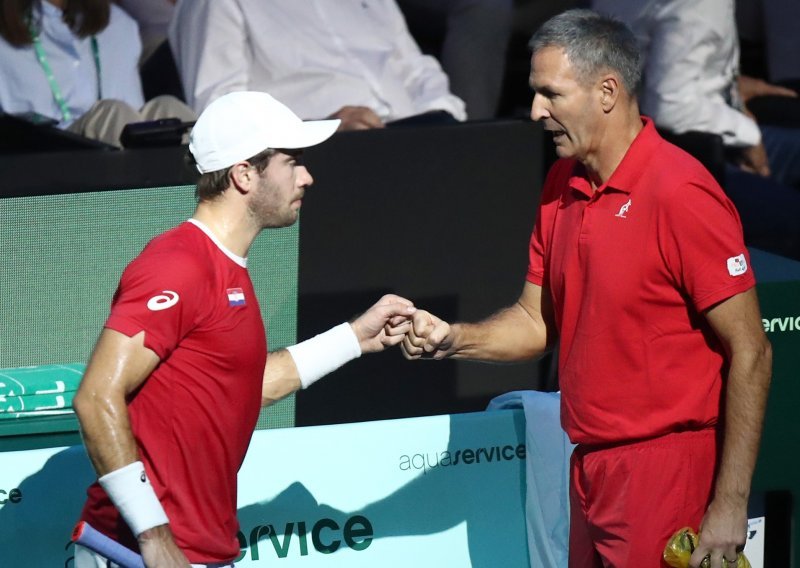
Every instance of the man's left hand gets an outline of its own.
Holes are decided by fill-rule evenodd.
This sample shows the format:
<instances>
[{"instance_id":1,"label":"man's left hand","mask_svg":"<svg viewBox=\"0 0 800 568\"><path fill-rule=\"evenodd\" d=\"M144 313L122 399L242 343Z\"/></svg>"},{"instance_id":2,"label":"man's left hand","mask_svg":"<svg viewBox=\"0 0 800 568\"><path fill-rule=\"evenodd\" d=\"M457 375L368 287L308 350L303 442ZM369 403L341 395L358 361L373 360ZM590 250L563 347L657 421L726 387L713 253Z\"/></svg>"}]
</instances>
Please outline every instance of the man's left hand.
<instances>
[{"instance_id":1,"label":"man's left hand","mask_svg":"<svg viewBox=\"0 0 800 568\"><path fill-rule=\"evenodd\" d=\"M722 499L715 499L710 505L706 513L700 528L698 545L691 557L689 564L690 568L699 568L701 563L704 568L735 568L738 554L744 547L747 535L747 520L746 503L742 504L729 503ZM710 556L710 564L703 564L703 560L705 556Z\"/></svg>"}]
</instances>

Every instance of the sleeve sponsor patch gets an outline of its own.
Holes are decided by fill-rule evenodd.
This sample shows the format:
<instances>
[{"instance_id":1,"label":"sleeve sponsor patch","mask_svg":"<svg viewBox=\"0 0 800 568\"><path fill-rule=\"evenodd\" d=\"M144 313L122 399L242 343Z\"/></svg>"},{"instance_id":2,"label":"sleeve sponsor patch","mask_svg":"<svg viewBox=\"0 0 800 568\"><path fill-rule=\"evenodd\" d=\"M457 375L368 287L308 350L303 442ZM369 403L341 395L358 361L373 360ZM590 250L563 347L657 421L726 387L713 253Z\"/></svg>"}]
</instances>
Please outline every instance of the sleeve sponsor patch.
<instances>
[{"instance_id":1,"label":"sleeve sponsor patch","mask_svg":"<svg viewBox=\"0 0 800 568\"><path fill-rule=\"evenodd\" d=\"M727 265L728 271L731 276L739 276L747 272L747 262L744 254L740 254L740 255L733 257L727 259Z\"/></svg>"}]
</instances>

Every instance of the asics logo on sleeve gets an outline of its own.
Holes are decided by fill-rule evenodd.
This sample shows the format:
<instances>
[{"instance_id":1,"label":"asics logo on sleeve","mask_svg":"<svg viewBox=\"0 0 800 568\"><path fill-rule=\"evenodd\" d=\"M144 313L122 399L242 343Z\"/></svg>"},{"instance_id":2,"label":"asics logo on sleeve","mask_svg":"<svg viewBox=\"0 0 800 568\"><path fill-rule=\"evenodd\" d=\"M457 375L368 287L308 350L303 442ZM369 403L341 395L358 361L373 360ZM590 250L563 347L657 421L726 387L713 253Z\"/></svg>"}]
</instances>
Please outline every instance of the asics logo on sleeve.
<instances>
[{"instance_id":1,"label":"asics logo on sleeve","mask_svg":"<svg viewBox=\"0 0 800 568\"><path fill-rule=\"evenodd\" d=\"M159 311L167 309L177 304L179 300L179 296L175 291L164 290L161 295L157 295L149 299L146 306L152 311Z\"/></svg>"}]
</instances>

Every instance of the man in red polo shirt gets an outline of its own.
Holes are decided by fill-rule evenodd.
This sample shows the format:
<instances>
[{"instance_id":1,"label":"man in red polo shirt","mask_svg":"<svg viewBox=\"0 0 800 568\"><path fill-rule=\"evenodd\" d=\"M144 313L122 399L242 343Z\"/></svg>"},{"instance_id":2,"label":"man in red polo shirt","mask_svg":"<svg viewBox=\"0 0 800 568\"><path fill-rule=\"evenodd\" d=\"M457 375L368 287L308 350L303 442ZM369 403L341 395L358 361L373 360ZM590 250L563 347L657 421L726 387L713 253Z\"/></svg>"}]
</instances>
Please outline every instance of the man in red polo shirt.
<instances>
[{"instance_id":1,"label":"man in red polo shirt","mask_svg":"<svg viewBox=\"0 0 800 568\"><path fill-rule=\"evenodd\" d=\"M762 329L753 276L737 212L710 174L692 157L661 139L649 119L640 115L635 95L640 76L640 58L635 38L623 24L587 10L570 10L550 20L533 36L530 84L535 92L530 115L552 133L559 159L547 176L531 242L528 276L519 301L479 323L450 325L425 311L418 311L403 346L407 358L452 358L510 362L541 356L559 337L559 373L563 427L577 447L571 462L570 567L664 566L661 554L669 537L684 525L702 529L700 543L690 562L698 567L706 556L712 568L734 565L746 537L748 495L761 432L771 369L771 349Z\"/></svg>"}]
</instances>

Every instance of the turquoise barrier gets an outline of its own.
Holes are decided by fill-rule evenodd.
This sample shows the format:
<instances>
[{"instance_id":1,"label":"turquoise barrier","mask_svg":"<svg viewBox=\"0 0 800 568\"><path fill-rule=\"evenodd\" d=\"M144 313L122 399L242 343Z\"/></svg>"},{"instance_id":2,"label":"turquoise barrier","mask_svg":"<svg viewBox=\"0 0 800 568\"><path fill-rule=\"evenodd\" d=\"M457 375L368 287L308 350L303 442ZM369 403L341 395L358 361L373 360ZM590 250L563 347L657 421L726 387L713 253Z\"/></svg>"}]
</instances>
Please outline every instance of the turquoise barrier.
<instances>
[{"instance_id":1,"label":"turquoise barrier","mask_svg":"<svg viewBox=\"0 0 800 568\"><path fill-rule=\"evenodd\" d=\"M0 369L0 421L29 418L72 413L72 400L86 367L84 363L73 363L71 364L58 364Z\"/></svg>"},{"instance_id":2,"label":"turquoise barrier","mask_svg":"<svg viewBox=\"0 0 800 568\"><path fill-rule=\"evenodd\" d=\"M239 476L239 509L241 554L236 566L327 567L450 566L488 568L529 566L524 506L526 460L524 418L521 411L501 411L316 427L257 430ZM95 478L82 446L0 452L0 549L5 566L70 566L69 536L82 506L86 486Z\"/></svg>"}]
</instances>

